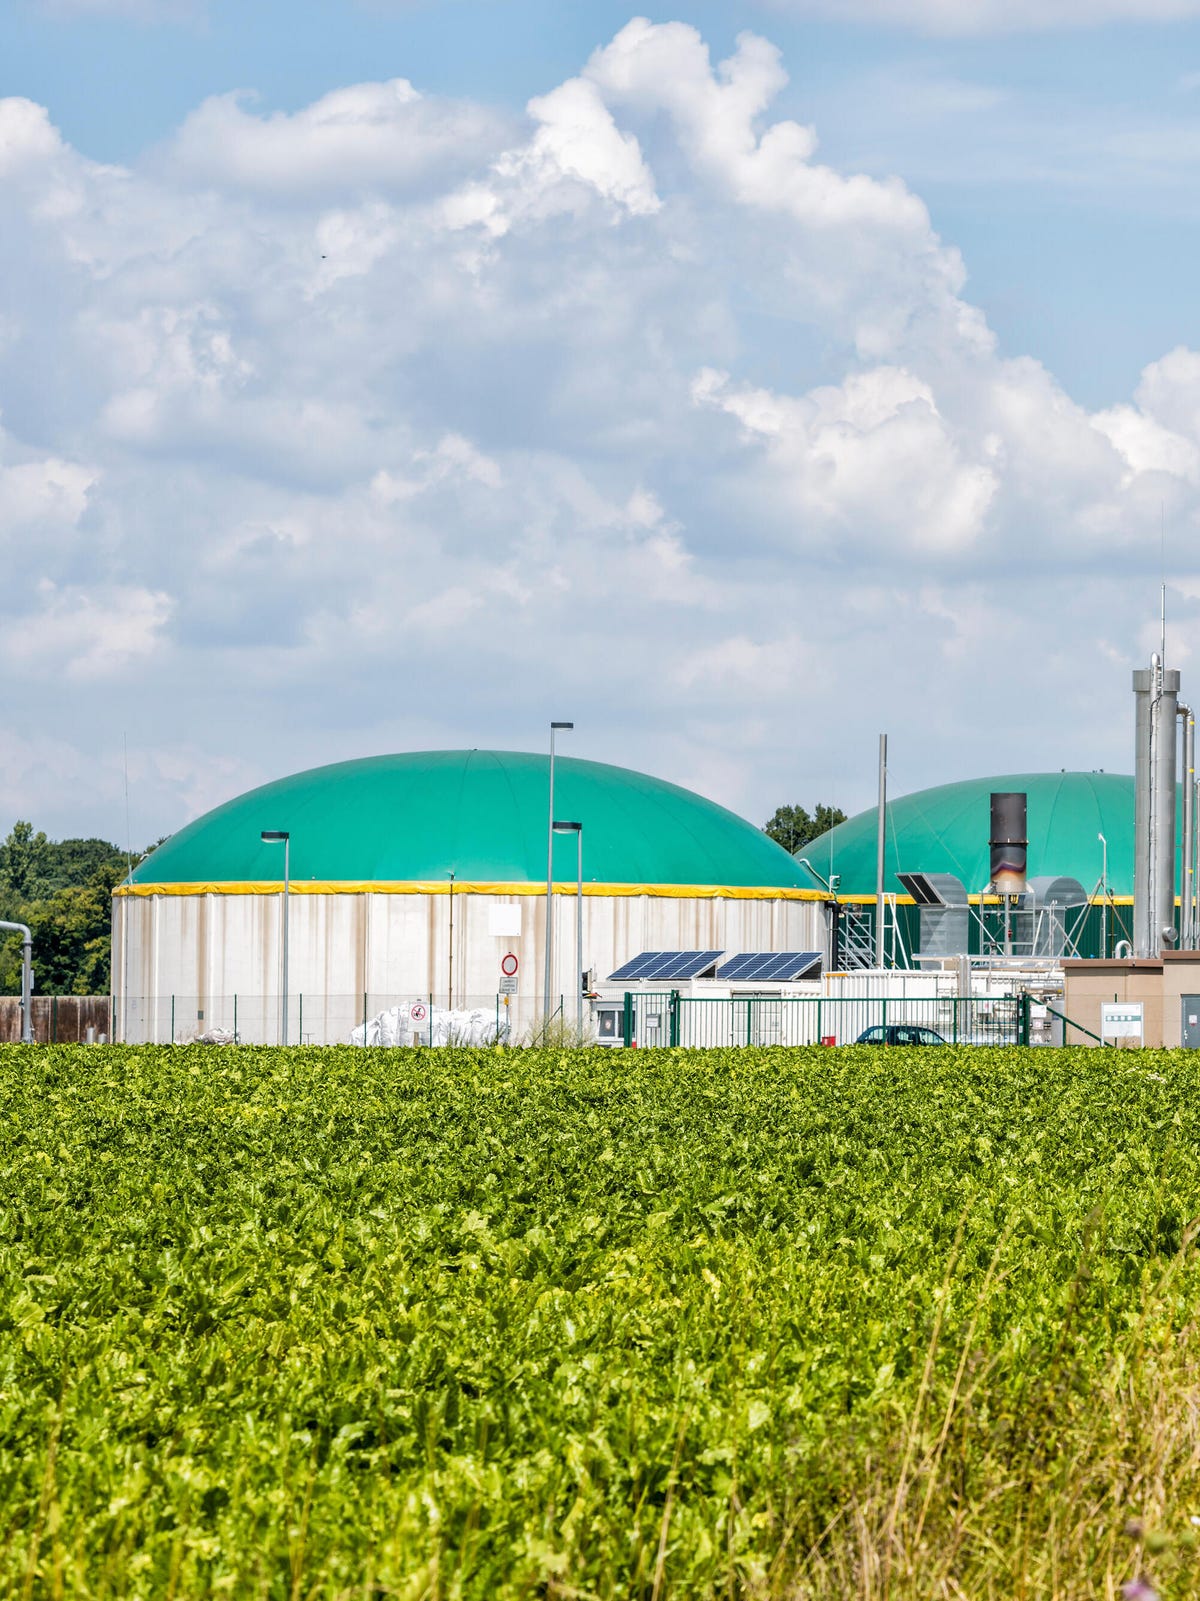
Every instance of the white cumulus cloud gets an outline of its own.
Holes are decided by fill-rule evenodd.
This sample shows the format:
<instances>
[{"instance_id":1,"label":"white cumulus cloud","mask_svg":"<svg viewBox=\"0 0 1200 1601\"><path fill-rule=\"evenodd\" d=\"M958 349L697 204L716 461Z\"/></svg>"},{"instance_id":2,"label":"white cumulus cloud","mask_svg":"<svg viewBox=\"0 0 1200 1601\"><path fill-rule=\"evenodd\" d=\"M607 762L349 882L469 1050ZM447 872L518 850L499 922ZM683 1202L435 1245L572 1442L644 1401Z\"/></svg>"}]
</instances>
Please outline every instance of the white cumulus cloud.
<instances>
[{"instance_id":1,"label":"white cumulus cloud","mask_svg":"<svg viewBox=\"0 0 1200 1601\"><path fill-rule=\"evenodd\" d=\"M169 170L194 182L284 196L332 190L344 192L405 190L481 156L498 127L496 118L478 107L422 97L406 79L360 84L333 91L296 113L255 114L247 94L233 93L210 98L189 116L165 152Z\"/></svg>"},{"instance_id":2,"label":"white cumulus cloud","mask_svg":"<svg viewBox=\"0 0 1200 1601\"><path fill-rule=\"evenodd\" d=\"M1125 625L1148 536L1165 513L1188 551L1200 526L1200 355L1182 346L1149 365L1133 393L1092 414L1036 358L1001 349L971 296L964 262L911 187L822 160L816 129L775 112L786 66L769 41L747 34L719 61L693 26L634 20L562 82L545 84L520 119L425 94L404 80L344 86L285 114L238 96L205 101L164 145L124 167L96 163L61 137L49 112L26 99L0 100L0 216L8 262L0 302L0 527L8 579L0 637L12 739L36 754L41 727L70 728L69 751L21 768L39 826L113 832L103 817L78 818L57 774L94 767L110 804L112 730L129 727L142 836L173 828L220 787L386 747L538 743L547 717L577 714L577 752L655 770L764 818L784 799L856 801L860 756L841 709L857 697L922 754L912 783L1004 766L1119 765L1125 748L1120 713L1137 632ZM1187 625L1200 609L1200 562L1181 556L1170 575ZM1058 674L1054 718L1023 713Z\"/></svg>"},{"instance_id":3,"label":"white cumulus cloud","mask_svg":"<svg viewBox=\"0 0 1200 1601\"><path fill-rule=\"evenodd\" d=\"M47 579L39 585L37 608L33 613L9 623L0 623L0 649L10 665L60 673L69 681L87 681L106 678L155 654L174 605L168 595L136 586L105 585L90 591L77 586L59 588Z\"/></svg>"}]
</instances>

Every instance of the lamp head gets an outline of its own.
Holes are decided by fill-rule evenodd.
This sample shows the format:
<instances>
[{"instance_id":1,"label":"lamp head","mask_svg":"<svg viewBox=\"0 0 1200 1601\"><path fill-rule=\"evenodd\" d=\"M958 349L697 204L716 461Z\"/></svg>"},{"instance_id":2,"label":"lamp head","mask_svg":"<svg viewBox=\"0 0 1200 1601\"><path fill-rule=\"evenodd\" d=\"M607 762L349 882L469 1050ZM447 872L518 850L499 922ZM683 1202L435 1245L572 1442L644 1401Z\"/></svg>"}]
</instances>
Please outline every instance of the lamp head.
<instances>
[{"instance_id":1,"label":"lamp head","mask_svg":"<svg viewBox=\"0 0 1200 1601\"><path fill-rule=\"evenodd\" d=\"M261 841L268 843L279 843L288 841L290 837L289 831L261 831Z\"/></svg>"},{"instance_id":2,"label":"lamp head","mask_svg":"<svg viewBox=\"0 0 1200 1601\"><path fill-rule=\"evenodd\" d=\"M573 722L567 721L552 721L550 725L552 730L558 730L562 729L569 730L573 730L574 726Z\"/></svg>"},{"instance_id":3,"label":"lamp head","mask_svg":"<svg viewBox=\"0 0 1200 1601\"><path fill-rule=\"evenodd\" d=\"M582 832L582 823L575 821L554 821L552 824L553 831L557 833Z\"/></svg>"}]
</instances>

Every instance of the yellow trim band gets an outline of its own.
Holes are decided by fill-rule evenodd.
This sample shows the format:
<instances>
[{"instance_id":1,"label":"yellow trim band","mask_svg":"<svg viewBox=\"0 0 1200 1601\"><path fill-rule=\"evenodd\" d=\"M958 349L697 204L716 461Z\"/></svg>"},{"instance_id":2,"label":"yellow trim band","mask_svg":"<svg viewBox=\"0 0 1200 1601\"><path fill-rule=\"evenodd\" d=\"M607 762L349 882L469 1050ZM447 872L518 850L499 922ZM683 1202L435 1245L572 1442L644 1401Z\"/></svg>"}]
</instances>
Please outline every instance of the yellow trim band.
<instances>
[{"instance_id":1,"label":"yellow trim band","mask_svg":"<svg viewBox=\"0 0 1200 1601\"><path fill-rule=\"evenodd\" d=\"M837 904L874 906L877 898L874 894L837 894ZM1102 897L1091 897L1087 904L1091 906L1100 906L1107 904L1121 906L1132 906L1134 902L1133 896L1111 896L1106 899ZM1002 897L994 894L986 895L971 892L968 896L969 904L994 906L1002 904ZM916 901L912 896L899 894L894 896L889 891L885 897L888 903L903 906L916 906ZM1065 910L1077 910L1077 907L1070 907ZM1180 904L1178 895L1175 904Z\"/></svg>"},{"instance_id":2,"label":"yellow trim band","mask_svg":"<svg viewBox=\"0 0 1200 1601\"><path fill-rule=\"evenodd\" d=\"M340 894L433 895L467 894L497 896L545 896L545 885L524 882L508 883L429 881L339 881L291 880L290 893L296 895ZM831 899L825 892L794 888L583 883L584 896L619 898L647 897L679 899L778 900L822 903ZM113 890L114 897L280 895L282 880L262 881L120 885ZM556 882L553 887L556 895L575 896L576 883Z\"/></svg>"}]
</instances>

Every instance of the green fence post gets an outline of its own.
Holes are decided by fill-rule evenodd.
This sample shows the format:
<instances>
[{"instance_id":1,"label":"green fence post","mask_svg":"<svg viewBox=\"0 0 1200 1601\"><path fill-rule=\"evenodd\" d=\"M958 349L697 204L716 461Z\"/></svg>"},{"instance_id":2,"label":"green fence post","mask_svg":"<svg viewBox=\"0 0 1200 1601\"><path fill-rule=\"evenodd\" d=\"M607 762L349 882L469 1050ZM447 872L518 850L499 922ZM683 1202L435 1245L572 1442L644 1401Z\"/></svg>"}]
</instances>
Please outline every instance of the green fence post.
<instances>
[{"instance_id":1,"label":"green fence post","mask_svg":"<svg viewBox=\"0 0 1200 1601\"><path fill-rule=\"evenodd\" d=\"M175 1041L175 995L171 995L171 1044L173 1045Z\"/></svg>"},{"instance_id":2,"label":"green fence post","mask_svg":"<svg viewBox=\"0 0 1200 1601\"><path fill-rule=\"evenodd\" d=\"M952 1043L957 1046L959 1033L959 1009L961 1002L961 997L955 997L952 1003Z\"/></svg>"},{"instance_id":3,"label":"green fence post","mask_svg":"<svg viewBox=\"0 0 1200 1601\"><path fill-rule=\"evenodd\" d=\"M669 1014L670 1018L669 1029L669 1042L672 1048L679 1046L679 1019L680 997L678 990L674 990L670 993Z\"/></svg>"},{"instance_id":4,"label":"green fence post","mask_svg":"<svg viewBox=\"0 0 1200 1601\"><path fill-rule=\"evenodd\" d=\"M303 1044L303 995L301 992L298 998L299 1008L297 1043Z\"/></svg>"},{"instance_id":5,"label":"green fence post","mask_svg":"<svg viewBox=\"0 0 1200 1601\"><path fill-rule=\"evenodd\" d=\"M816 1026L817 1043L819 1044L823 1038L822 1023L822 999L818 997L816 1003L817 1027Z\"/></svg>"},{"instance_id":6,"label":"green fence post","mask_svg":"<svg viewBox=\"0 0 1200 1601\"><path fill-rule=\"evenodd\" d=\"M887 1000L885 996L882 1001L883 1042L885 1046L888 1044L887 1031Z\"/></svg>"},{"instance_id":7,"label":"green fence post","mask_svg":"<svg viewBox=\"0 0 1200 1601\"><path fill-rule=\"evenodd\" d=\"M238 999L236 991L233 997L233 1026L234 1044L238 1043Z\"/></svg>"},{"instance_id":8,"label":"green fence post","mask_svg":"<svg viewBox=\"0 0 1200 1601\"><path fill-rule=\"evenodd\" d=\"M626 1047L630 1046L633 1036L633 998L631 992L625 992L624 996L622 1024L623 1036L623 1042Z\"/></svg>"}]
</instances>

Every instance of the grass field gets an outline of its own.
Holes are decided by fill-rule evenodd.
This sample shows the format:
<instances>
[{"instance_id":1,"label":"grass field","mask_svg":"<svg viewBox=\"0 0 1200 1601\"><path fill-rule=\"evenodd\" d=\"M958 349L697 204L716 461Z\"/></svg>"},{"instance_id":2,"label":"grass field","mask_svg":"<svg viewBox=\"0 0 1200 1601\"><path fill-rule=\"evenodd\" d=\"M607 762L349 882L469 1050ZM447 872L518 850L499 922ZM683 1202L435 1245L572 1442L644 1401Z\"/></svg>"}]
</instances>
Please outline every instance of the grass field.
<instances>
[{"instance_id":1,"label":"grass field","mask_svg":"<svg viewBox=\"0 0 1200 1601\"><path fill-rule=\"evenodd\" d=\"M1142 1572L1164 1598L1200 1595L1200 1340L1199 1336L1200 1093L1189 1054L1083 1051L405 1052L0 1048L0 1595L23 1597L504 1597L1111 1598Z\"/></svg>"}]
</instances>

